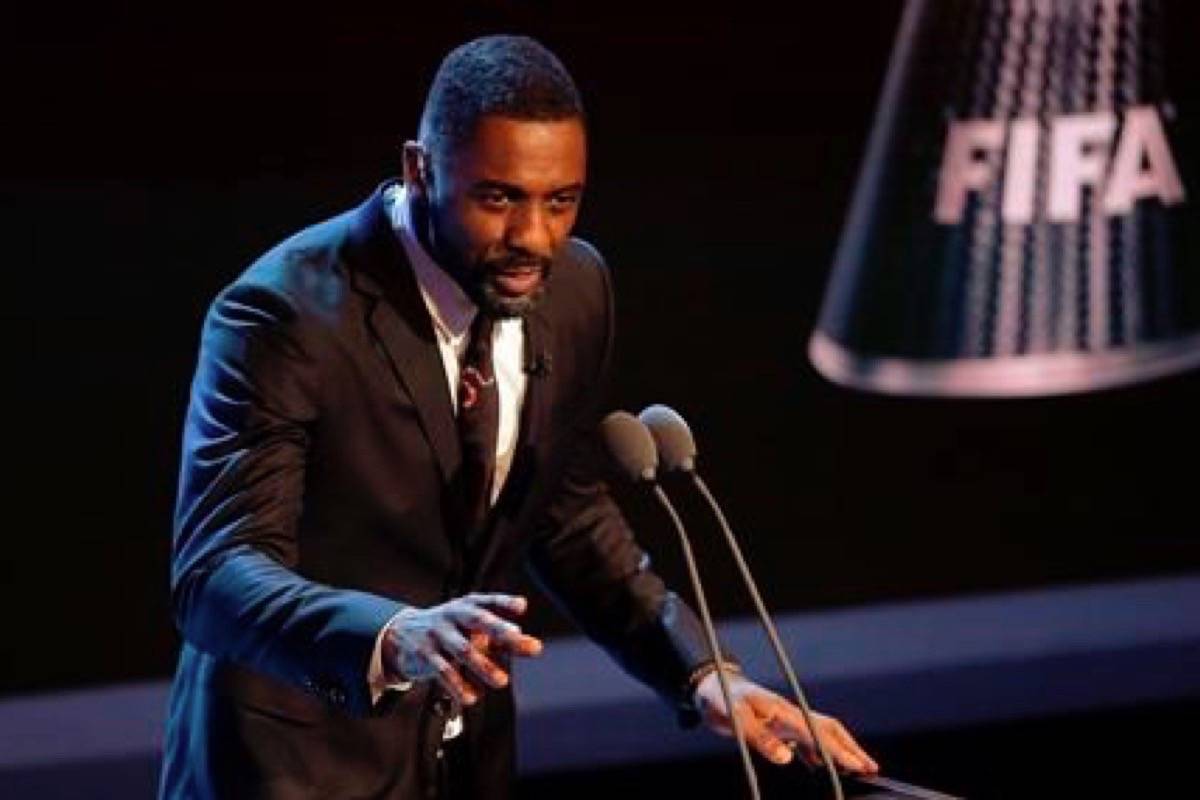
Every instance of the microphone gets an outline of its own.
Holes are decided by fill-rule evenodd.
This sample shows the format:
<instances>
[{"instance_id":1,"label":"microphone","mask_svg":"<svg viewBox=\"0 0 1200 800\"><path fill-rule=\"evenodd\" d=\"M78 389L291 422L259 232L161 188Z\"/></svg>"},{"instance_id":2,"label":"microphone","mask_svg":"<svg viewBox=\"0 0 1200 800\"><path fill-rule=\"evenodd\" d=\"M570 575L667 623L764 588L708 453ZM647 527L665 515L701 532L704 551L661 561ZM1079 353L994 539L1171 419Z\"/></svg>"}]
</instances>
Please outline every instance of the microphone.
<instances>
[{"instance_id":1,"label":"microphone","mask_svg":"<svg viewBox=\"0 0 1200 800\"><path fill-rule=\"evenodd\" d=\"M692 432L683 417L667 405L656 404L647 407L637 417L643 423L651 434L667 471L672 472L681 472L694 475L697 448Z\"/></svg>"},{"instance_id":2,"label":"microphone","mask_svg":"<svg viewBox=\"0 0 1200 800\"><path fill-rule=\"evenodd\" d=\"M534 378L547 378L551 375L552 369L552 359L550 353L540 352L531 357L525 364L523 368L526 374Z\"/></svg>"},{"instance_id":3,"label":"microphone","mask_svg":"<svg viewBox=\"0 0 1200 800\"><path fill-rule=\"evenodd\" d=\"M648 429L655 444L664 470L687 474L708 504L717 520L776 657L812 735L820 758L830 777L836 800L843 800L843 792L839 776L814 724L812 712L775 626L768 612L735 537L718 503L694 467L698 452L692 432L683 417L670 407L658 404L647 407L639 415L639 419Z\"/></svg>"},{"instance_id":4,"label":"microphone","mask_svg":"<svg viewBox=\"0 0 1200 800\"><path fill-rule=\"evenodd\" d=\"M735 714L728 677L705 593L687 532L679 515L669 499L657 482L658 454L654 438L645 425L629 412L615 411L607 415L600 424L601 435L608 453L625 477L635 484L651 486L655 497L668 514L678 535L689 577L696 598L706 642L713 657L718 680L736 741L740 752L747 781L753 800L760 800L760 793L756 776L740 721Z\"/></svg>"},{"instance_id":5,"label":"microphone","mask_svg":"<svg viewBox=\"0 0 1200 800\"><path fill-rule=\"evenodd\" d=\"M601 432L607 451L614 462L632 483L655 483L658 466L658 455L655 442L647 427L631 414L623 411L616 411L607 415L601 422Z\"/></svg>"}]
</instances>

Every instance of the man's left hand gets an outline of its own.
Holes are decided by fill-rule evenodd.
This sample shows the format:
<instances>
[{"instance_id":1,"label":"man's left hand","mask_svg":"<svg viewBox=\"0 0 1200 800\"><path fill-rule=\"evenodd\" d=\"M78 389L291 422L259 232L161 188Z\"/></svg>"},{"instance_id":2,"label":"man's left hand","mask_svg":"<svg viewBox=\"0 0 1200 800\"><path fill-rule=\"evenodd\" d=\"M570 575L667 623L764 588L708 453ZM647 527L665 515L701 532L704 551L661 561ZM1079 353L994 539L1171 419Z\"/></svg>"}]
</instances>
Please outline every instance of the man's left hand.
<instances>
[{"instance_id":1,"label":"man's left hand","mask_svg":"<svg viewBox=\"0 0 1200 800\"><path fill-rule=\"evenodd\" d=\"M778 764L790 763L794 748L810 764L815 766L821 763L812 735L799 708L775 693L737 673L728 676L730 692L738 719L749 745L767 759ZM858 744L844 726L834 718L813 711L812 718L823 745L836 767L844 771L861 774L876 774L879 766ZM695 692L695 702L706 725L720 734L732 736L732 729L716 671L702 678Z\"/></svg>"}]
</instances>

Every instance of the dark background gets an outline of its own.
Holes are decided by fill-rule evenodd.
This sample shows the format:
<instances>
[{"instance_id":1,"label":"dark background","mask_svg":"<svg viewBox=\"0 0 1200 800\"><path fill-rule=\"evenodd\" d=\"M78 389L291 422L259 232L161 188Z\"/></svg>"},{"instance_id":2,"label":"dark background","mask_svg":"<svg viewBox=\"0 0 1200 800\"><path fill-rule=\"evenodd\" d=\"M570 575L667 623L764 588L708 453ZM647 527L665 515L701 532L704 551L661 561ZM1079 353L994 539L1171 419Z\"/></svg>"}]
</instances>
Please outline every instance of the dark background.
<instances>
[{"instance_id":1,"label":"dark background","mask_svg":"<svg viewBox=\"0 0 1200 800\"><path fill-rule=\"evenodd\" d=\"M421 102L437 63L449 48L474 35L503 31L536 35L560 55L581 86L590 116L590 186L577 232L597 243L612 265L618 292L620 361L615 403L634 412L649 402L669 402L687 415L701 442L704 471L737 528L770 602L782 609L804 609L1193 570L1200 564L1200 545L1193 528L1196 376L1092 395L1021 401L931 401L872 397L829 386L807 364L806 348L867 136L901 8L897 1L785 5L738 3L722 7L507 2L441 3L419 10L396 4L291 7L127 4L27 7L7 13L0 68L4 115L0 236L7 246L0 328L4 369L6 531L0 549L0 694L168 676L177 644L167 605L167 563L180 431L202 315L211 297L263 250L293 231L357 203L397 169L400 143L415 132ZM670 534L644 498L623 496L645 543L674 585L685 585ZM722 615L749 611L717 549L700 544ZM534 619L538 631L566 631L565 622L546 609Z\"/></svg>"}]
</instances>

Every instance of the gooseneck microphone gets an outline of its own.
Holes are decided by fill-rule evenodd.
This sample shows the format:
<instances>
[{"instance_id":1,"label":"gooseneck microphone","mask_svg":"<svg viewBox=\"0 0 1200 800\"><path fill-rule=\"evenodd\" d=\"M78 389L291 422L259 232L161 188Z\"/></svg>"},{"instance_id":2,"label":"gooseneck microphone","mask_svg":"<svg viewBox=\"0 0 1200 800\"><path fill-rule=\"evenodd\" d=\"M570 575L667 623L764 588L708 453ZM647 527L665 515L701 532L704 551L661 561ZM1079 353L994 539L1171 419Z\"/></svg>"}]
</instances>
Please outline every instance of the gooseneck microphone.
<instances>
[{"instance_id":1,"label":"gooseneck microphone","mask_svg":"<svg viewBox=\"0 0 1200 800\"><path fill-rule=\"evenodd\" d=\"M623 411L616 411L607 415L600 424L601 434L609 456L629 480L635 484L656 482L658 466L658 454L655 441L646 426L631 414Z\"/></svg>"},{"instance_id":2,"label":"gooseneck microphone","mask_svg":"<svg viewBox=\"0 0 1200 800\"><path fill-rule=\"evenodd\" d=\"M819 755L829 775L836 799L843 800L843 791L837 771L814 724L812 712L788 656L735 537L718 503L695 468L697 449L692 432L683 417L666 405L651 405L639 413L639 419L649 431L654 441L662 468L668 472L680 472L688 475L713 512L719 524L778 662L813 737Z\"/></svg>"},{"instance_id":3,"label":"gooseneck microphone","mask_svg":"<svg viewBox=\"0 0 1200 800\"><path fill-rule=\"evenodd\" d=\"M616 411L606 416L601 423L601 434L608 453L624 475L635 484L651 486L655 496L670 518L678 535L689 577L696 598L706 640L713 657L718 680L753 800L761 800L757 777L746 743L744 730L736 714L723 657L689 538L682 521L672 503L657 482L658 456L654 438L644 424L628 412Z\"/></svg>"}]
</instances>

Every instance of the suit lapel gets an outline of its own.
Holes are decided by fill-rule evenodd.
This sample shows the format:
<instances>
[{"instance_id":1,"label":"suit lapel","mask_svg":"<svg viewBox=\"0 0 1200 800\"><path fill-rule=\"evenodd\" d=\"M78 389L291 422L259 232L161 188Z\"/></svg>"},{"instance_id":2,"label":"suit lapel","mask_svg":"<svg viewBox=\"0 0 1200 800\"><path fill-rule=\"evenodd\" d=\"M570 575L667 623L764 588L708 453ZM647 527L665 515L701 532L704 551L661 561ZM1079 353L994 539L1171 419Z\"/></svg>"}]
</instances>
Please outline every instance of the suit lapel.
<instances>
[{"instance_id":1,"label":"suit lapel","mask_svg":"<svg viewBox=\"0 0 1200 800\"><path fill-rule=\"evenodd\" d=\"M351 278L353 287L367 298L366 324L379 352L399 387L414 403L421 426L439 465L444 481L449 482L458 471L461 460L460 444L444 368L430 317L423 300L412 268L386 214L382 187L365 204L355 211L348 240L348 257L359 274Z\"/></svg>"},{"instance_id":2,"label":"suit lapel","mask_svg":"<svg viewBox=\"0 0 1200 800\"><path fill-rule=\"evenodd\" d=\"M552 359L552 330L546 317L543 304L526 316L524 323L525 343L524 361L528 380L525 402L522 411L518 442L518 453L524 453L529 447L536 447L540 440L540 435L547 422L547 415L553 403Z\"/></svg>"}]
</instances>

